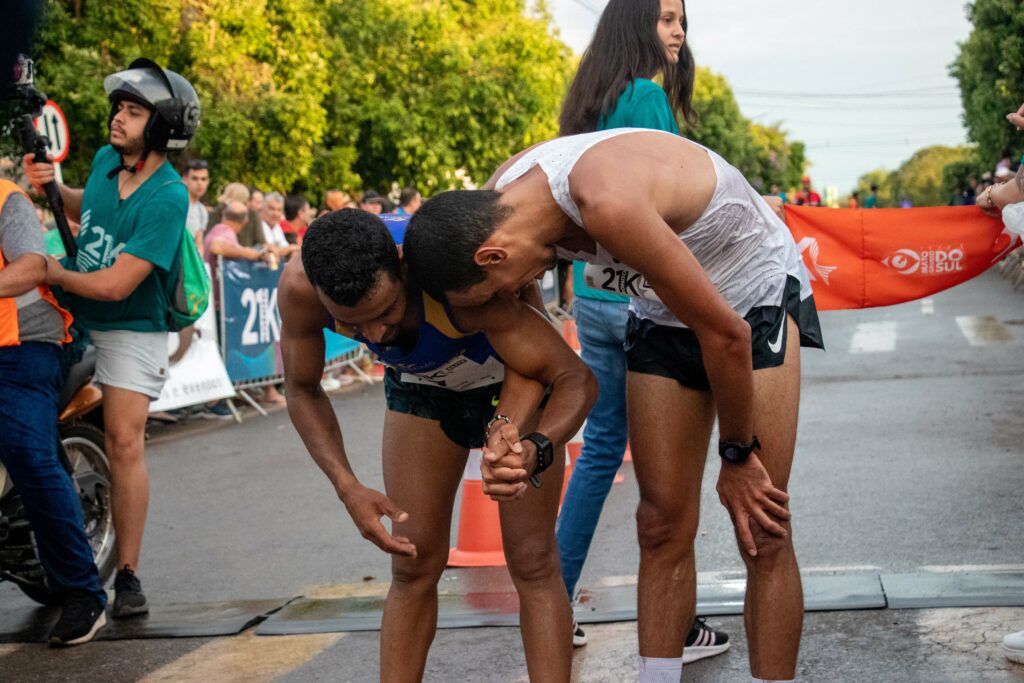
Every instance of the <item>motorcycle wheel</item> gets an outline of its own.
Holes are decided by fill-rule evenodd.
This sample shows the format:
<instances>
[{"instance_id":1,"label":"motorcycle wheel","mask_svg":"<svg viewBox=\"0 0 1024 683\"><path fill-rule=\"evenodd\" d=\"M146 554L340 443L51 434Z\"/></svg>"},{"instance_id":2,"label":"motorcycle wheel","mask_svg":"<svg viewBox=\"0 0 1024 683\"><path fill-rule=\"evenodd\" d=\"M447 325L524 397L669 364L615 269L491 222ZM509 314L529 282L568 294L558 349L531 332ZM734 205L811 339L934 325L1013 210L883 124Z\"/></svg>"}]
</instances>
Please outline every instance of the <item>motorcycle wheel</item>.
<instances>
[{"instance_id":1,"label":"motorcycle wheel","mask_svg":"<svg viewBox=\"0 0 1024 683\"><path fill-rule=\"evenodd\" d=\"M87 422L76 421L58 426L60 439L68 458L82 504L86 534L93 551L101 582L105 584L113 573L116 560L116 542L112 517L110 465L105 450L105 437L101 430Z\"/></svg>"}]
</instances>

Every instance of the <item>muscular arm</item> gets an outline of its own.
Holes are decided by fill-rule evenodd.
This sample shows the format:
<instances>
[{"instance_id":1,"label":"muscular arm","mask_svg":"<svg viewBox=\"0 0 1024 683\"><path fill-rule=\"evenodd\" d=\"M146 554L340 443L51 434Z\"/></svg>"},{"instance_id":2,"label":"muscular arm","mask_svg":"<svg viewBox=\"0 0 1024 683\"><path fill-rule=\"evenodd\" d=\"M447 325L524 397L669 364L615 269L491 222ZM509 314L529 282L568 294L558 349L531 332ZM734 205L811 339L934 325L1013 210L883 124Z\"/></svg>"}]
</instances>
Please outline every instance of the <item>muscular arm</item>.
<instances>
[{"instance_id":1,"label":"muscular arm","mask_svg":"<svg viewBox=\"0 0 1024 683\"><path fill-rule=\"evenodd\" d=\"M359 483L353 472L345 451L342 433L331 403L319 384L323 375L325 345L322 328L328 315L319 302L301 267L301 261L297 259L290 262L283 272L279 289L279 308L282 320L281 345L289 416L312 458L328 478L341 498Z\"/></svg>"},{"instance_id":2,"label":"muscular arm","mask_svg":"<svg viewBox=\"0 0 1024 683\"><path fill-rule=\"evenodd\" d=\"M752 437L753 383L750 327L724 300L704 272L698 261L649 202L638 212L635 205L628 206L614 198L586 202L580 207L587 233L617 258L644 275L660 298L679 320L693 330L699 340L712 390L717 404L722 440L749 442Z\"/></svg>"},{"instance_id":3,"label":"muscular arm","mask_svg":"<svg viewBox=\"0 0 1024 683\"><path fill-rule=\"evenodd\" d=\"M391 536L380 521L385 515L398 522L403 522L409 517L383 494L363 486L355 476L345 450L341 429L330 401L319 384L324 370L324 350L323 325L328 316L303 271L301 259L291 259L283 272L279 287L279 308L282 316L281 343L289 416L312 458L328 478L362 536L386 552L416 557L416 548L407 538Z\"/></svg>"},{"instance_id":4,"label":"muscular arm","mask_svg":"<svg viewBox=\"0 0 1024 683\"><path fill-rule=\"evenodd\" d=\"M86 273L65 270L54 258L50 260L47 271L47 280L49 284L59 286L65 290L85 298L101 301L120 301L128 297L155 266L151 262L128 253L121 253L109 268Z\"/></svg>"},{"instance_id":5,"label":"muscular arm","mask_svg":"<svg viewBox=\"0 0 1024 683\"><path fill-rule=\"evenodd\" d=\"M42 283L46 275L46 258L40 254L26 253L17 258L0 270L0 298L10 298L22 295L30 291Z\"/></svg>"},{"instance_id":6,"label":"muscular arm","mask_svg":"<svg viewBox=\"0 0 1024 683\"><path fill-rule=\"evenodd\" d=\"M476 329L484 332L491 344L504 361L507 369L551 389L549 400L540 417L537 430L547 436L554 444L563 444L578 430L597 397L597 386L593 376L577 355L568 347L555 330L538 312L520 300L495 299L483 307L456 310L456 316L463 329Z\"/></svg>"}]
</instances>

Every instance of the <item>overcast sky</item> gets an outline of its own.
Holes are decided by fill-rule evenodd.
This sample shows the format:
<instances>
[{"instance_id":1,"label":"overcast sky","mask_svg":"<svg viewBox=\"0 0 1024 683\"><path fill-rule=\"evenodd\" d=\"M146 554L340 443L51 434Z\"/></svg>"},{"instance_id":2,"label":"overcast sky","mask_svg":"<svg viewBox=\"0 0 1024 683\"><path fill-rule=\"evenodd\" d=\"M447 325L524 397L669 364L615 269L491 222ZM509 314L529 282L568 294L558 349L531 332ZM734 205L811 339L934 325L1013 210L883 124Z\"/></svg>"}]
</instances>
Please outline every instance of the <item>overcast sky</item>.
<instances>
[{"instance_id":1,"label":"overcast sky","mask_svg":"<svg viewBox=\"0 0 1024 683\"><path fill-rule=\"evenodd\" d=\"M948 66L958 54L957 44L968 37L971 27L964 12L965 0L688 0L689 40L697 62L725 76L733 88L745 116L763 124L781 123L791 137L808 143L809 172L816 187L837 186L841 194L850 191L861 174L879 167L894 169L920 148L936 144L955 145L965 142L957 82L948 76ZM587 46L605 0L548 0L562 39L578 53Z\"/></svg>"}]
</instances>

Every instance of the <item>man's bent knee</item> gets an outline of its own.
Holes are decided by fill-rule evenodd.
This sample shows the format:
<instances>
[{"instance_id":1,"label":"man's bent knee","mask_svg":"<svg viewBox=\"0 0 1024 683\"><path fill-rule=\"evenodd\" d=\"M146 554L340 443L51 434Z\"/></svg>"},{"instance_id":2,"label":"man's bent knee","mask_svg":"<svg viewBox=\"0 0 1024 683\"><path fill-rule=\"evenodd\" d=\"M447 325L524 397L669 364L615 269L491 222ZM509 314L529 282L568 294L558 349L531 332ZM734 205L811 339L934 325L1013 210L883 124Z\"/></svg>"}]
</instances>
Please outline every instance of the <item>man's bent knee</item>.
<instances>
[{"instance_id":1,"label":"man's bent knee","mask_svg":"<svg viewBox=\"0 0 1024 683\"><path fill-rule=\"evenodd\" d=\"M394 556L392 563L392 584L401 587L413 587L428 588L437 584L445 568L447 557L447 551L443 556L425 555L421 554L415 558Z\"/></svg>"},{"instance_id":2,"label":"man's bent knee","mask_svg":"<svg viewBox=\"0 0 1024 683\"><path fill-rule=\"evenodd\" d=\"M560 569L559 557L553 537L550 543L539 543L519 544L515 547L510 548L506 547L506 559L510 573L515 583L541 583L558 576Z\"/></svg>"},{"instance_id":3,"label":"man's bent knee","mask_svg":"<svg viewBox=\"0 0 1024 683\"><path fill-rule=\"evenodd\" d=\"M685 513L677 507L667 508L646 500L641 500L636 513L638 539L641 550L655 550L671 547L682 553L692 552L693 545L696 534L696 527L687 523Z\"/></svg>"}]
</instances>

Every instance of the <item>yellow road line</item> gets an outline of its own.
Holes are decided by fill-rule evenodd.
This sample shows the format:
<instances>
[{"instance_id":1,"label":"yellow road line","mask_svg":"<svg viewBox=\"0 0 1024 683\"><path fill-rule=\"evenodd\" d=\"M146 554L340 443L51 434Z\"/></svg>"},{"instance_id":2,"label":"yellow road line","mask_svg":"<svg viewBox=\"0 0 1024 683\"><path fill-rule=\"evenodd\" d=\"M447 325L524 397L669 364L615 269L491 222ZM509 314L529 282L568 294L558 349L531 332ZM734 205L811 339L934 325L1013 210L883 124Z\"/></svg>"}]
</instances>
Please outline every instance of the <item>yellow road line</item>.
<instances>
[{"instance_id":1,"label":"yellow road line","mask_svg":"<svg viewBox=\"0 0 1024 683\"><path fill-rule=\"evenodd\" d=\"M254 632L250 631L236 637L214 640L141 678L141 683L159 683L196 681L226 683L268 683L301 666L346 636L340 633L293 636L256 636Z\"/></svg>"}]
</instances>

